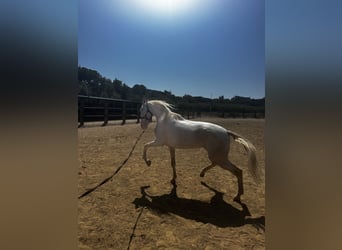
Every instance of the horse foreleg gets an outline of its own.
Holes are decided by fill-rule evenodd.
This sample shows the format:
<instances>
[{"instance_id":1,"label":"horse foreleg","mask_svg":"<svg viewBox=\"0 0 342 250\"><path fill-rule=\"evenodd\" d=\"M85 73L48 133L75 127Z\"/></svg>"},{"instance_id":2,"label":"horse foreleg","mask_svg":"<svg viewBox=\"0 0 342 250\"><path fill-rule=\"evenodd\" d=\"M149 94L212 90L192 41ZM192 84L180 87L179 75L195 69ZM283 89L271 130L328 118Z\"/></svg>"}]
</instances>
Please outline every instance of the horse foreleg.
<instances>
[{"instance_id":1,"label":"horse foreleg","mask_svg":"<svg viewBox=\"0 0 342 250\"><path fill-rule=\"evenodd\" d=\"M171 184L176 185L176 180L177 176L176 172L176 168L175 153L175 148L169 146L169 148L171 159L171 164L173 171L173 179L171 180Z\"/></svg>"},{"instance_id":2,"label":"horse foreleg","mask_svg":"<svg viewBox=\"0 0 342 250\"><path fill-rule=\"evenodd\" d=\"M156 146L160 146L162 145L159 141L155 140L150 142L149 142L144 145L143 158L146 164L149 166L151 165L151 161L149 160L147 160L147 149L150 147Z\"/></svg>"}]
</instances>

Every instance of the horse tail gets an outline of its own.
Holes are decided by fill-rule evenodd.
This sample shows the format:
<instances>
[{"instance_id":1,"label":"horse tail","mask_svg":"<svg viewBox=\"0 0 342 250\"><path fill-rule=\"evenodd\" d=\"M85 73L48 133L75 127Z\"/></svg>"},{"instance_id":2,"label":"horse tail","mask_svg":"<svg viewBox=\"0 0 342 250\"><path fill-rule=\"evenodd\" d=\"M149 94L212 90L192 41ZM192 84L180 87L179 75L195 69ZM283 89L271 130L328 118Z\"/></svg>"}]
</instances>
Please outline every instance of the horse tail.
<instances>
[{"instance_id":1,"label":"horse tail","mask_svg":"<svg viewBox=\"0 0 342 250\"><path fill-rule=\"evenodd\" d=\"M227 131L228 135L232 136L235 141L243 145L248 154L248 164L249 170L255 181L258 182L260 181L257 171L257 167L256 150L255 146L248 140L244 138L240 135L232 131L228 130Z\"/></svg>"}]
</instances>

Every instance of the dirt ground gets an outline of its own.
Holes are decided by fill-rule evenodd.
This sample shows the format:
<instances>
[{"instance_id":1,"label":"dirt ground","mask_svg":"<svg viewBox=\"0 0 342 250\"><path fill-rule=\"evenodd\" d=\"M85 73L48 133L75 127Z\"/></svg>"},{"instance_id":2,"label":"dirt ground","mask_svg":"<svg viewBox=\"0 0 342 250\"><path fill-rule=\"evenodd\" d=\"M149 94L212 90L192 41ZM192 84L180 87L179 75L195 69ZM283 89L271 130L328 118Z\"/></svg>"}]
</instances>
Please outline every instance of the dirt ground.
<instances>
[{"instance_id":1,"label":"dirt ground","mask_svg":"<svg viewBox=\"0 0 342 250\"><path fill-rule=\"evenodd\" d=\"M205 149L176 149L177 187L171 185L172 172L168 147L149 148L148 157L153 162L149 168L142 159L143 145L155 138L153 132L156 122L152 123L142 136L128 161L112 179L79 200L78 207L79 220L78 231L79 249L220 249L265 249L265 193L264 174L265 164L264 129L265 121L261 119L236 119L202 118L200 120L212 122L243 135L255 145L261 178L261 182L256 184L247 170L247 156L242 146L232 140L229 158L232 162L243 170L245 194L241 197L241 203L234 202L233 199L237 192L237 180L231 173L217 166L207 172L203 179L199 176L202 169L210 164ZM128 156L137 139L142 131L139 124L131 122L123 126L109 123L105 128L97 124L89 124L78 130L79 140L79 176L78 189L80 195L113 174Z\"/></svg>"}]
</instances>

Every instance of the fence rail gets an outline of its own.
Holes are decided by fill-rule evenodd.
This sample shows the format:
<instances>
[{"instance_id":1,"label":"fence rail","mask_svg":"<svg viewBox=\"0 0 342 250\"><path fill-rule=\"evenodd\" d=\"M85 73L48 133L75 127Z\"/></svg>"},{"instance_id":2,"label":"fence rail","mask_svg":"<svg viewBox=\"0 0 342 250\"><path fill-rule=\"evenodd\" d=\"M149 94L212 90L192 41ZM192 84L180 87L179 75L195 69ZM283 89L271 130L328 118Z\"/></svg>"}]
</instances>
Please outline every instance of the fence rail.
<instances>
[{"instance_id":1,"label":"fence rail","mask_svg":"<svg viewBox=\"0 0 342 250\"><path fill-rule=\"evenodd\" d=\"M119 99L106 98L96 97L90 96L78 95L78 120L79 124L78 127L83 127L85 122L96 121L103 121L102 127L103 126L107 125L109 120L122 120L122 125L125 124L127 119L137 119L137 123L141 122L140 121L139 116L139 110L141 103L137 102Z\"/></svg>"}]
</instances>

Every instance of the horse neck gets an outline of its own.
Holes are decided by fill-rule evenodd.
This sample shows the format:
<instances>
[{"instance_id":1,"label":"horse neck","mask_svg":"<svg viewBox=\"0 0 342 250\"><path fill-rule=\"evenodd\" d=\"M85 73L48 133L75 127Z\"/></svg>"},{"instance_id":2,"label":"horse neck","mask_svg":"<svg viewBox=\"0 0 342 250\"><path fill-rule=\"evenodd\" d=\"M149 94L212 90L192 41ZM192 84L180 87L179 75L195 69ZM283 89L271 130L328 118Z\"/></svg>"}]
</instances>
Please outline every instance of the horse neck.
<instances>
[{"instance_id":1,"label":"horse neck","mask_svg":"<svg viewBox=\"0 0 342 250\"><path fill-rule=\"evenodd\" d=\"M154 104L151 104L149 108L150 108L150 109L154 116L155 115L158 121L164 118L166 114L167 115L170 111L167 108L162 105L157 103L152 103Z\"/></svg>"}]
</instances>

